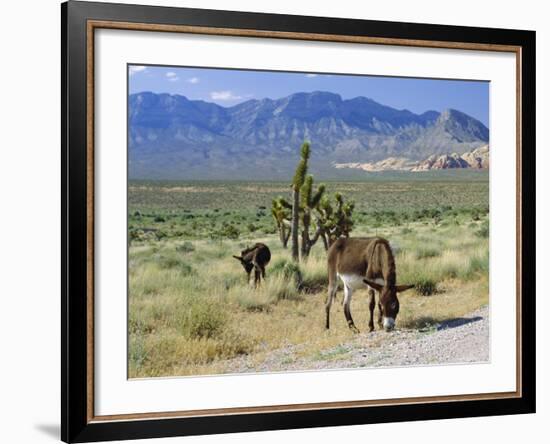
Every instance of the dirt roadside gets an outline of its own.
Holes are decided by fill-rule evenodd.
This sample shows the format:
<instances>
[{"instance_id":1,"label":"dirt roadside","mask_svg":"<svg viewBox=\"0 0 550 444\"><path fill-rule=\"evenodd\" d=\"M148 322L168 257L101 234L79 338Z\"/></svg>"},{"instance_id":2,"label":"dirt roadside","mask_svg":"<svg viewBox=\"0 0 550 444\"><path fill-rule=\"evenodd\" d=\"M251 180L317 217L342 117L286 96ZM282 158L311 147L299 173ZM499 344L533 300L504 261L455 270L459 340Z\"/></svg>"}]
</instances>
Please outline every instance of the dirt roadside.
<instances>
[{"instance_id":1,"label":"dirt roadside","mask_svg":"<svg viewBox=\"0 0 550 444\"><path fill-rule=\"evenodd\" d=\"M371 333L365 332L355 335L346 342L311 356L303 352L308 345L288 346L271 352L260 362L255 362L247 355L229 361L226 373L270 372L330 369L406 366L485 362L490 361L490 335L489 308L486 306L460 318L455 319L421 330L398 330L388 333L378 330Z\"/></svg>"}]
</instances>

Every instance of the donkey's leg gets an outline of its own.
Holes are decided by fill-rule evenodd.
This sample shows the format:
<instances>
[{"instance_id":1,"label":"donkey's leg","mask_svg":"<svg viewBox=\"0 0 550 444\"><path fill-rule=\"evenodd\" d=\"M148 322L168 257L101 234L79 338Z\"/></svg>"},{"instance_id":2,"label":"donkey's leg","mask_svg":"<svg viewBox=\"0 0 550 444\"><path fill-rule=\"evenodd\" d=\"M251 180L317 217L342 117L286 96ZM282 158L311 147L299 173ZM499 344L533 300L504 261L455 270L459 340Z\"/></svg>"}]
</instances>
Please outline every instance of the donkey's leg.
<instances>
[{"instance_id":1,"label":"donkey's leg","mask_svg":"<svg viewBox=\"0 0 550 444\"><path fill-rule=\"evenodd\" d=\"M333 282L329 282L328 293L325 305L326 315L326 329L329 329L329 324L330 312L331 306L336 294L337 290L338 287L336 281L331 281Z\"/></svg>"},{"instance_id":2,"label":"donkey's leg","mask_svg":"<svg viewBox=\"0 0 550 444\"><path fill-rule=\"evenodd\" d=\"M265 266L263 265L259 267L261 268L261 274L263 279L265 280L266 273L265 270Z\"/></svg>"},{"instance_id":3,"label":"donkey's leg","mask_svg":"<svg viewBox=\"0 0 550 444\"><path fill-rule=\"evenodd\" d=\"M260 277L262 273L261 271L261 267L256 260L256 258L254 258L252 262L254 267L255 282L255 286L257 286L258 285L260 281Z\"/></svg>"},{"instance_id":4,"label":"donkey's leg","mask_svg":"<svg viewBox=\"0 0 550 444\"><path fill-rule=\"evenodd\" d=\"M351 301L352 295L352 290L350 286L345 285L344 290L344 312L346 320L350 329L356 333L359 333L359 331L355 325L352 318L350 310Z\"/></svg>"},{"instance_id":5,"label":"donkey's leg","mask_svg":"<svg viewBox=\"0 0 550 444\"><path fill-rule=\"evenodd\" d=\"M373 317L374 319L375 299L375 294L373 289L369 287L368 291L369 299L369 310L370 314L369 321L368 327L369 325L369 332L372 332L374 329L374 322Z\"/></svg>"}]
</instances>

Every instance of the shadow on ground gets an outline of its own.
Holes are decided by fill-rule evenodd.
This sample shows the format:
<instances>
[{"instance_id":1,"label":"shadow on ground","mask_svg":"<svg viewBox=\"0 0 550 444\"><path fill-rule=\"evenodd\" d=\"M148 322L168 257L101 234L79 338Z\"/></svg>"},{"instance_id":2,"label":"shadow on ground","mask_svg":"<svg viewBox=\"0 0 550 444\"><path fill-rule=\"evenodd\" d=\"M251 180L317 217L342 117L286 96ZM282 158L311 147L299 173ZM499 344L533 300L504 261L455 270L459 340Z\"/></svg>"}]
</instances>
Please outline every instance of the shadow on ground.
<instances>
[{"instance_id":1,"label":"shadow on ground","mask_svg":"<svg viewBox=\"0 0 550 444\"><path fill-rule=\"evenodd\" d=\"M442 322L441 321L437 327L437 330L442 330L459 327L473 322L481 321L484 317L478 316L468 318L457 318L446 320Z\"/></svg>"},{"instance_id":2,"label":"shadow on ground","mask_svg":"<svg viewBox=\"0 0 550 444\"><path fill-rule=\"evenodd\" d=\"M35 429L41 432L46 435L58 440L60 439L60 428L59 424L35 424Z\"/></svg>"},{"instance_id":3,"label":"shadow on ground","mask_svg":"<svg viewBox=\"0 0 550 444\"><path fill-rule=\"evenodd\" d=\"M447 319L442 319L426 316L415 319L402 326L405 328L423 331L436 329L437 331L455 328L474 322L480 321L484 318L480 316L468 317L463 317Z\"/></svg>"}]
</instances>

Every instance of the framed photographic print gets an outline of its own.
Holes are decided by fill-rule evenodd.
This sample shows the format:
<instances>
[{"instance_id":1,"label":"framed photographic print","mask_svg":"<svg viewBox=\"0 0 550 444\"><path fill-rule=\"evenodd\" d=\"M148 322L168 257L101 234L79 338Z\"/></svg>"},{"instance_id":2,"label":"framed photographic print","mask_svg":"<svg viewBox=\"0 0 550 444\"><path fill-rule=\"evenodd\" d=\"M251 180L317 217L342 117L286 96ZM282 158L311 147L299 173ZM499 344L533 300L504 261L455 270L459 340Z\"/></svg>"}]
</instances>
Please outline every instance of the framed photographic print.
<instances>
[{"instance_id":1,"label":"framed photographic print","mask_svg":"<svg viewBox=\"0 0 550 444\"><path fill-rule=\"evenodd\" d=\"M357 424L535 412L535 32L524 31L68 1L62 5L62 440L76 442Z\"/></svg>"}]
</instances>

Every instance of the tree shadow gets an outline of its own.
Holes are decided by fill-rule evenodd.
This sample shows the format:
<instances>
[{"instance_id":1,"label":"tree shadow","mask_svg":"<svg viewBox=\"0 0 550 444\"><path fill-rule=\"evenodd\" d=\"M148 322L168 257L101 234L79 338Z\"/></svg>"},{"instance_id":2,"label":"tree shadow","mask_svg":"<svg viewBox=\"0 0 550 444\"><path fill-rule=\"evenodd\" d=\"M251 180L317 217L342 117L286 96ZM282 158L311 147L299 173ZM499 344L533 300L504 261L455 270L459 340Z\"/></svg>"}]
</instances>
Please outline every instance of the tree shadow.
<instances>
[{"instance_id":1,"label":"tree shadow","mask_svg":"<svg viewBox=\"0 0 550 444\"><path fill-rule=\"evenodd\" d=\"M41 432L46 435L58 440L60 439L60 425L58 424L35 424L35 429Z\"/></svg>"}]
</instances>

